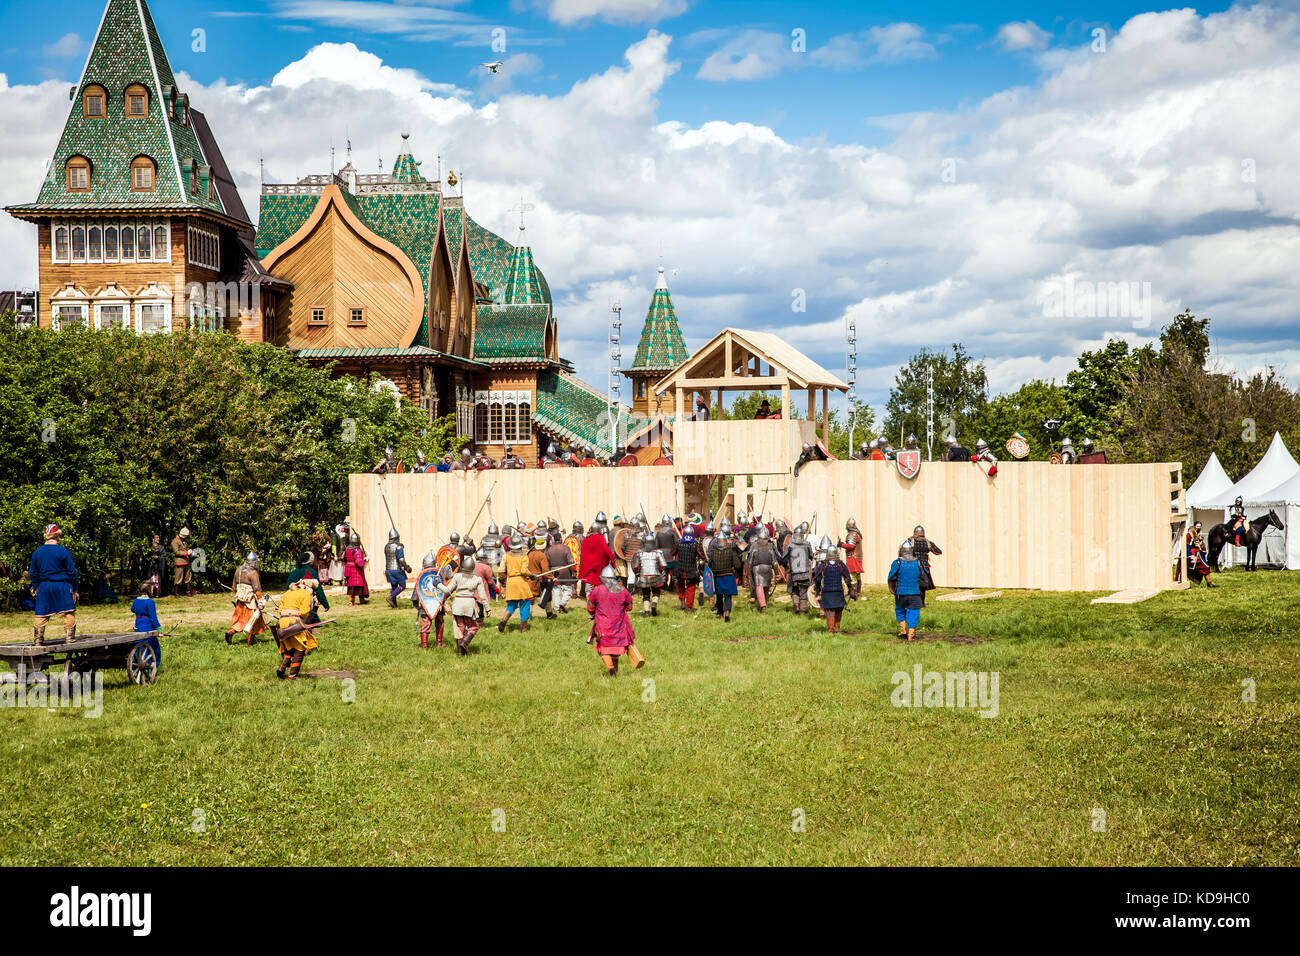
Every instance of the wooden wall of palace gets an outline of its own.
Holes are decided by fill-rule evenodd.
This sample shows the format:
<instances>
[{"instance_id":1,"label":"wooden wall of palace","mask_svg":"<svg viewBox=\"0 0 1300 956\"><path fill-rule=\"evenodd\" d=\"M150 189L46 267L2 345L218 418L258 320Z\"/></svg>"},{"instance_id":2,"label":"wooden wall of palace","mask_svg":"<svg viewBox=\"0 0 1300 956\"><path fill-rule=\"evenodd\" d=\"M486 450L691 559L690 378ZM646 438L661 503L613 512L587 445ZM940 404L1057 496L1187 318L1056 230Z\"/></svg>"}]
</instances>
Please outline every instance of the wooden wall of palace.
<instances>
[{"instance_id":1,"label":"wooden wall of palace","mask_svg":"<svg viewBox=\"0 0 1300 956\"><path fill-rule=\"evenodd\" d=\"M1171 498L1182 487L1177 464L1063 466L1037 462L1005 462L992 480L975 463L925 463L915 480L903 479L893 462L811 462L796 478L787 471L746 477L746 486L754 489L752 504L731 502L732 509L754 510L795 523L816 517L814 539L828 533L838 543L848 518L855 518L865 537L865 580L882 584L901 543L918 523L945 552L933 562L939 586L1095 591L1137 588L1156 590L1171 588ZM350 512L372 559L368 576L377 585L382 577L381 553L389 525L380 492L385 494L414 567L425 552L444 543L452 530L479 538L489 522L514 523L517 513L530 522L540 516L555 517L565 529L577 518L588 524L597 511L628 514L644 509L648 515L685 512L685 484L692 476L677 466L437 473L380 477L368 474L350 476ZM492 504L470 523L491 489Z\"/></svg>"}]
</instances>

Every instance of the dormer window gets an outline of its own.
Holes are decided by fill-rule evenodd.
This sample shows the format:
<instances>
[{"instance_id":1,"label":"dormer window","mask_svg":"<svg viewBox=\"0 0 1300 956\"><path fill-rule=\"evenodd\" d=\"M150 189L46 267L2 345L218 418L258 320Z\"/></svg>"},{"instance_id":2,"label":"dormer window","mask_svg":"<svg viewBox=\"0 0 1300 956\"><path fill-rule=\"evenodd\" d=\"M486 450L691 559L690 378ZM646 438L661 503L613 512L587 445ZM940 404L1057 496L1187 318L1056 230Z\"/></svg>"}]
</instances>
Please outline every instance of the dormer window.
<instances>
[{"instance_id":1,"label":"dormer window","mask_svg":"<svg viewBox=\"0 0 1300 956\"><path fill-rule=\"evenodd\" d=\"M128 117L144 117L148 115L149 95L145 87L139 84L132 84L125 90L125 112Z\"/></svg>"},{"instance_id":2,"label":"dormer window","mask_svg":"<svg viewBox=\"0 0 1300 956\"><path fill-rule=\"evenodd\" d=\"M138 156L132 162L130 171L131 181L131 187L133 191L152 191L154 187L155 164L148 156Z\"/></svg>"},{"instance_id":3,"label":"dormer window","mask_svg":"<svg viewBox=\"0 0 1300 956\"><path fill-rule=\"evenodd\" d=\"M89 161L83 156L72 156L66 164L66 176L67 190L75 192L81 192L88 191L90 187L90 174L91 170Z\"/></svg>"},{"instance_id":4,"label":"dormer window","mask_svg":"<svg viewBox=\"0 0 1300 956\"><path fill-rule=\"evenodd\" d=\"M104 118L106 113L107 94L105 88L96 84L90 84L83 90L83 115L88 118Z\"/></svg>"}]
</instances>

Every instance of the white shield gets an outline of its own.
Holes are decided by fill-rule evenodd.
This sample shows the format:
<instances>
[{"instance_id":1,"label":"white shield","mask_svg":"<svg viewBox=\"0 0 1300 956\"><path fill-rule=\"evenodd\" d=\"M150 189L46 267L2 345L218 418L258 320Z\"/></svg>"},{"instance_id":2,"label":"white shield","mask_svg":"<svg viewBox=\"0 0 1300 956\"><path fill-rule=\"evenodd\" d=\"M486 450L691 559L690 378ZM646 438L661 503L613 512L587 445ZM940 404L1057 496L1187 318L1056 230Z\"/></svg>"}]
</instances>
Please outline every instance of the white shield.
<instances>
[{"instance_id":1,"label":"white shield","mask_svg":"<svg viewBox=\"0 0 1300 956\"><path fill-rule=\"evenodd\" d=\"M914 479L919 472L921 465L921 453L919 449L904 449L897 452L896 463L899 473L906 479Z\"/></svg>"}]
</instances>

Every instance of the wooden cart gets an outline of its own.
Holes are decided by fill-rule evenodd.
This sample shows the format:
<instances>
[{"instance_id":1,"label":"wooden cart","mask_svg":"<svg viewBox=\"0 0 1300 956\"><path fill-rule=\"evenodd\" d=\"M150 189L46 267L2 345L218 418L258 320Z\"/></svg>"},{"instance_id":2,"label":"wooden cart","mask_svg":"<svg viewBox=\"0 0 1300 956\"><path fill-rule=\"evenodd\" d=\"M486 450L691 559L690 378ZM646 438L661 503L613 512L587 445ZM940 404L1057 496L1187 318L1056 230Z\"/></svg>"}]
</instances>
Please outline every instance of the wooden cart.
<instances>
[{"instance_id":1,"label":"wooden cart","mask_svg":"<svg viewBox=\"0 0 1300 956\"><path fill-rule=\"evenodd\" d=\"M47 641L39 645L30 642L0 645L0 657L14 672L24 676L27 682L48 680L47 668L61 663L64 675L75 672L92 673L97 670L125 669L131 682L138 685L154 683L161 661L161 651L158 632L130 632L113 634L81 635L70 641L62 638Z\"/></svg>"}]
</instances>

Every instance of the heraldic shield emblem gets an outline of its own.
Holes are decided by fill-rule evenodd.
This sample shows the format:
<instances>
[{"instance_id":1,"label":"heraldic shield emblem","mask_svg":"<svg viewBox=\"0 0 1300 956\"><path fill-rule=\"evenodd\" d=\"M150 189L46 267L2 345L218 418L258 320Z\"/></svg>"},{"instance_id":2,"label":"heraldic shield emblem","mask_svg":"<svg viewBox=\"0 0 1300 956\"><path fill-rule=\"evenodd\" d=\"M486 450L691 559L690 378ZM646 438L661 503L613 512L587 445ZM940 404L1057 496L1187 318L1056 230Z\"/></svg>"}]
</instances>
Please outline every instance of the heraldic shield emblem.
<instances>
[{"instance_id":1,"label":"heraldic shield emblem","mask_svg":"<svg viewBox=\"0 0 1300 956\"><path fill-rule=\"evenodd\" d=\"M922 460L920 449L904 449L897 452L896 463L899 473L906 479L914 479L919 472Z\"/></svg>"}]
</instances>

